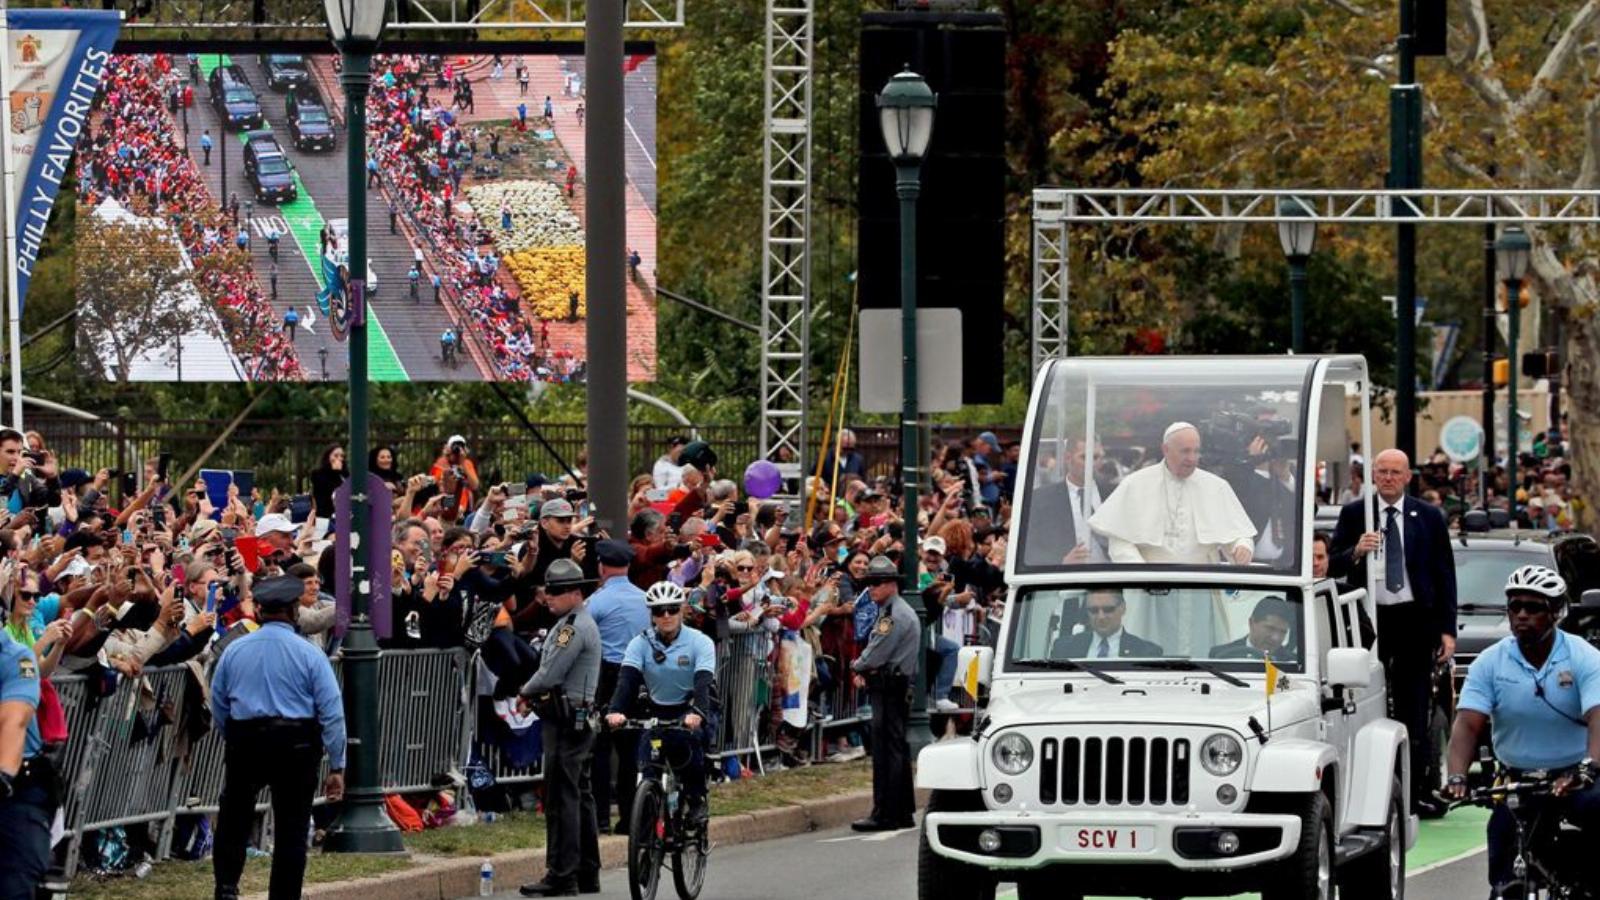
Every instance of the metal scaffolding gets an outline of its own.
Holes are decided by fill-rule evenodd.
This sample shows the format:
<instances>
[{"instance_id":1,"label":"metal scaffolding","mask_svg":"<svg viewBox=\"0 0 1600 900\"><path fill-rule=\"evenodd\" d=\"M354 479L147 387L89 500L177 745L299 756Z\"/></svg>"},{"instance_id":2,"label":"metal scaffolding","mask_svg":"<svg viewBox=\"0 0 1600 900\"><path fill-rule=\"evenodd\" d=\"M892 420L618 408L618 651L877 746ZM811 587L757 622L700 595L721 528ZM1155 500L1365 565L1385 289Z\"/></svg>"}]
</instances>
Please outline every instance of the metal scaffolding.
<instances>
[{"instance_id":1,"label":"metal scaffolding","mask_svg":"<svg viewBox=\"0 0 1600 900\"><path fill-rule=\"evenodd\" d=\"M1292 216L1294 221L1324 224L1393 224L1404 218L1422 224L1491 224L1505 222L1551 225L1600 225L1600 191L1507 189L1464 190L1458 189L1356 190L1348 189L1046 189L1034 190L1032 286L1033 362L1035 374L1045 359L1067 356L1070 232L1074 224L1275 224L1290 218L1279 213L1278 199L1299 198L1308 214Z\"/></svg>"},{"instance_id":2,"label":"metal scaffolding","mask_svg":"<svg viewBox=\"0 0 1600 900\"><path fill-rule=\"evenodd\" d=\"M766 30L763 183L763 228L761 328L761 457L779 462L787 478L797 477L806 470L810 279L811 146L813 27L812 0L768 0Z\"/></svg>"},{"instance_id":3,"label":"metal scaffolding","mask_svg":"<svg viewBox=\"0 0 1600 900\"><path fill-rule=\"evenodd\" d=\"M116 0L115 7L127 13L123 29L136 39L157 31L212 36L219 32L240 31L261 39L283 38L290 35L318 37L327 34L322 0ZM387 30L393 37L418 36L430 32L449 32L483 29L523 31L544 30L583 30L588 0L390 0ZM625 28L675 28L684 25L684 0L625 0ZM12 7L103 8L103 0L13 0Z\"/></svg>"}]
</instances>

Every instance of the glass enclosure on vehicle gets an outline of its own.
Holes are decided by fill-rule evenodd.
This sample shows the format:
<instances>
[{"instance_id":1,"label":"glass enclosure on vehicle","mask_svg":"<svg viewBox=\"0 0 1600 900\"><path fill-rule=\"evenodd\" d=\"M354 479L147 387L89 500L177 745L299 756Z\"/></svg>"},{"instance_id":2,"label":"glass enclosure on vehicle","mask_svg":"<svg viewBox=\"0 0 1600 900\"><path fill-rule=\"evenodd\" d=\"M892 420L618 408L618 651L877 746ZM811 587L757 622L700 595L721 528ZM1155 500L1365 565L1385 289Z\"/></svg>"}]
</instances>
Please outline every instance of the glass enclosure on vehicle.
<instances>
[{"instance_id":1,"label":"glass enclosure on vehicle","mask_svg":"<svg viewBox=\"0 0 1600 900\"><path fill-rule=\"evenodd\" d=\"M1312 417L1335 412L1342 443L1346 402L1342 384L1327 403L1313 402L1311 394L1316 357L1223 358L1145 358L1064 360L1054 363L1035 401L1015 565L1019 575L1128 564L1237 571L1241 565L1298 575L1304 544L1302 526L1308 480L1303 472Z\"/></svg>"},{"instance_id":2,"label":"glass enclosure on vehicle","mask_svg":"<svg viewBox=\"0 0 1600 900\"><path fill-rule=\"evenodd\" d=\"M1007 614L1012 620L1004 667L1008 673L1070 668L1079 663L1097 668L1189 668L1186 660L1232 671L1264 671L1263 661L1269 657L1277 668L1287 672L1303 671L1302 595L1299 590L1223 585L1213 586L1125 585L1026 589L1018 591Z\"/></svg>"}]
</instances>

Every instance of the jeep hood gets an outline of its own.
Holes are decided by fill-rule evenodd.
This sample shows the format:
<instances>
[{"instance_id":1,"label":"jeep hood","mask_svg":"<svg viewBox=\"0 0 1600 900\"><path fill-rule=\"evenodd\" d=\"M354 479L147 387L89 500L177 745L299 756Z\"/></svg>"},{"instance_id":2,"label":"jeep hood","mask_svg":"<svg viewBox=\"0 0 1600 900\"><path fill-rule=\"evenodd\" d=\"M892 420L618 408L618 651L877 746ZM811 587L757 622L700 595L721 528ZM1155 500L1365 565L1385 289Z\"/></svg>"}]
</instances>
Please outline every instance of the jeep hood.
<instances>
[{"instance_id":1,"label":"jeep hood","mask_svg":"<svg viewBox=\"0 0 1600 900\"><path fill-rule=\"evenodd\" d=\"M1162 673L1162 677L1151 679L1135 676L1118 685L1072 679L1070 694L1059 680L1002 678L995 683L987 709L991 719L989 731L1014 725L1096 723L1206 725L1232 728L1247 736L1252 734L1247 722L1252 715L1263 728L1268 727L1267 699L1260 681L1241 688L1204 674L1169 677L1175 673ZM1309 683L1298 683L1276 693L1272 700L1271 727L1276 730L1320 715L1320 699Z\"/></svg>"}]
</instances>

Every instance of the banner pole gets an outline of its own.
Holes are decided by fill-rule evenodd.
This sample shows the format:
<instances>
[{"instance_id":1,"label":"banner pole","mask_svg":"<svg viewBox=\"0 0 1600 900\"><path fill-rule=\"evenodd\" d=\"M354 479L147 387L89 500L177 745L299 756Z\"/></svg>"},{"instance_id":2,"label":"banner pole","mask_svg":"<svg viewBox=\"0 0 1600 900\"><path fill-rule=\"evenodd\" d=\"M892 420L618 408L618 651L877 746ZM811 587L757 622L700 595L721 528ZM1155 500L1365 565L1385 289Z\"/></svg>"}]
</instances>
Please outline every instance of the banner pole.
<instances>
[{"instance_id":1,"label":"banner pole","mask_svg":"<svg viewBox=\"0 0 1600 900\"><path fill-rule=\"evenodd\" d=\"M3 171L3 193L4 243L6 311L10 373L10 390L12 395L11 426L18 431L23 431L21 326L17 276L16 240L16 197L15 157L9 125L11 113L12 75L8 1L0 0L0 95L4 104L0 109L4 116L0 123L0 167Z\"/></svg>"}]
</instances>

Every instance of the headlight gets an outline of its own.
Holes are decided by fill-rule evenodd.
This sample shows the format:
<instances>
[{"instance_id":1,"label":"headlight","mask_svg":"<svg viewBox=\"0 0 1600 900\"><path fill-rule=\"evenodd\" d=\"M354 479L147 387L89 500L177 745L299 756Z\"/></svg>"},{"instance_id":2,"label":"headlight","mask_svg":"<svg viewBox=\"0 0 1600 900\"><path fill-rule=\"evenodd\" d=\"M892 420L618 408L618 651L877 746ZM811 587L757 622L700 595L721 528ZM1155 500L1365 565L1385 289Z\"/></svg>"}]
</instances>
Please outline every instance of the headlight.
<instances>
[{"instance_id":1,"label":"headlight","mask_svg":"<svg viewBox=\"0 0 1600 900\"><path fill-rule=\"evenodd\" d=\"M1235 772L1242 765L1243 749L1239 741L1230 735L1219 733L1208 737L1202 745L1200 752L1201 762L1206 771L1215 776L1225 777Z\"/></svg>"},{"instance_id":2,"label":"headlight","mask_svg":"<svg viewBox=\"0 0 1600 900\"><path fill-rule=\"evenodd\" d=\"M1013 731L997 739L992 750L992 758L995 765L1000 771L1009 776L1017 776L1026 771L1033 763L1034 751L1029 739Z\"/></svg>"}]
</instances>

